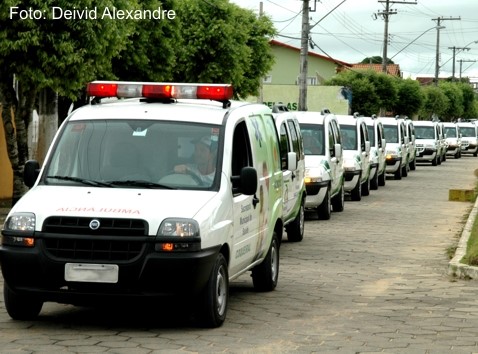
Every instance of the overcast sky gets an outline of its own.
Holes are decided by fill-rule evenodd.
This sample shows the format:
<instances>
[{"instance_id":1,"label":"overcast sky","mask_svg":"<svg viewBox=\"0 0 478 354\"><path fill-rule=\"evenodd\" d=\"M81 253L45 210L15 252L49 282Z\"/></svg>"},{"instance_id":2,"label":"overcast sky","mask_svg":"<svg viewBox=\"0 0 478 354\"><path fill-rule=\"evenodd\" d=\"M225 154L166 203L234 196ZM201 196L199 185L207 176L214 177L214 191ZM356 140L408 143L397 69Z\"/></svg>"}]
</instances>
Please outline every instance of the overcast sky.
<instances>
[{"instance_id":1,"label":"overcast sky","mask_svg":"<svg viewBox=\"0 0 478 354\"><path fill-rule=\"evenodd\" d=\"M478 43L474 43L478 38L478 0L417 0L416 4L405 4L403 0L390 1L390 9L397 13L389 16L389 43L387 47L387 56L400 66L405 78L421 76L433 77L435 73L437 34L437 19L442 18L440 25L447 27L440 30L439 60L439 77L450 77L453 71L453 52L455 52L455 77L460 77L460 66L462 75L478 80ZM312 39L318 46L311 51L349 63L358 63L367 57L383 55L385 21L380 14L385 8L385 0L322 0L315 3L315 11L310 12L312 31ZM278 32L277 40L300 48L300 42L302 15L302 0L230 0L235 4L258 12L262 1L264 13L272 19ZM314 0L309 0L310 7L314 9ZM409 3L415 0L404 0ZM467 47L469 50L458 49Z\"/></svg>"}]
</instances>

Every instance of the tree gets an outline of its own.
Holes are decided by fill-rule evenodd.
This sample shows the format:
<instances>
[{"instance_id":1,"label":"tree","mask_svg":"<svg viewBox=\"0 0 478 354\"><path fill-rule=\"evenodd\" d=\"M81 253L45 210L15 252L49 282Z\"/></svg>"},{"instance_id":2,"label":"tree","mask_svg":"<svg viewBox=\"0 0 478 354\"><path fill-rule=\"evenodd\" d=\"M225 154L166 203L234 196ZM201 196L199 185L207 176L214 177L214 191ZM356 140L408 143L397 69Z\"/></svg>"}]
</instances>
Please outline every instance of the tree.
<instances>
[{"instance_id":1,"label":"tree","mask_svg":"<svg viewBox=\"0 0 478 354\"><path fill-rule=\"evenodd\" d=\"M443 113L446 121L453 121L463 116L464 110L464 104L463 93L461 89L455 83L449 82L440 82L439 87L448 99L448 105L446 109Z\"/></svg>"},{"instance_id":2,"label":"tree","mask_svg":"<svg viewBox=\"0 0 478 354\"><path fill-rule=\"evenodd\" d=\"M179 40L178 18L173 19L155 20L146 20L136 21L133 33L126 38L126 44L123 50L118 55L113 58L113 75L120 80L127 81L171 81L173 78L173 71L176 65L176 47ZM142 9L156 10L159 6L162 11L167 10L174 10L175 6L175 0L139 0Z\"/></svg>"},{"instance_id":3,"label":"tree","mask_svg":"<svg viewBox=\"0 0 478 354\"><path fill-rule=\"evenodd\" d=\"M423 93L425 98L424 103L421 109L419 114L421 119L428 120L437 117L442 119L440 120L446 121L443 118L448 106L449 99L439 87L435 86L427 86L422 88Z\"/></svg>"},{"instance_id":4,"label":"tree","mask_svg":"<svg viewBox=\"0 0 478 354\"><path fill-rule=\"evenodd\" d=\"M380 56L371 56L373 57L368 57L364 58L361 62L363 64L382 64L383 62L383 58ZM394 64L394 62L392 60L388 59L387 62L387 64Z\"/></svg>"},{"instance_id":5,"label":"tree","mask_svg":"<svg viewBox=\"0 0 478 354\"><path fill-rule=\"evenodd\" d=\"M422 90L418 81L409 79L396 80L397 92L397 99L393 106L393 111L395 115L399 115L411 117L419 112L424 103L425 98Z\"/></svg>"},{"instance_id":6,"label":"tree","mask_svg":"<svg viewBox=\"0 0 478 354\"><path fill-rule=\"evenodd\" d=\"M91 20L53 19L53 9L91 8L91 0L77 0L73 3L66 0L25 0L19 5L17 0L3 0L0 6L0 96L2 101L3 123L9 135L7 139L10 159L14 173L13 203L24 192L20 189L23 165L28 157L28 149L26 145L26 133L39 92L43 91L46 105L44 112L56 112L56 94L75 99L86 83L100 75L111 75L111 60L125 45L125 39L132 29L128 21L124 22L113 20ZM94 5L99 13L106 7L122 9L129 8L137 3L133 0L97 0ZM20 19L20 11L30 10L35 13ZM57 125L52 120L58 116L48 114L46 124ZM45 141L39 160L41 161L50 141ZM17 91L12 93L14 82L18 87ZM12 128L15 121L16 131Z\"/></svg>"},{"instance_id":7,"label":"tree","mask_svg":"<svg viewBox=\"0 0 478 354\"><path fill-rule=\"evenodd\" d=\"M219 82L232 83L235 89L235 94L240 97L257 94L263 76L272 68L273 58L268 41L275 33L273 25L269 18L262 16L258 17L250 10L245 10L226 0L209 1L191 0L178 2L178 18L180 19L181 39L177 46L177 55L178 59L174 76L175 81L186 82Z\"/></svg>"},{"instance_id":8,"label":"tree","mask_svg":"<svg viewBox=\"0 0 478 354\"><path fill-rule=\"evenodd\" d=\"M462 92L463 98L463 113L462 117L467 119L474 118L478 118L478 112L476 109L476 105L474 104L477 100L473 89L469 83L461 82L463 83L457 83L457 85Z\"/></svg>"}]
</instances>

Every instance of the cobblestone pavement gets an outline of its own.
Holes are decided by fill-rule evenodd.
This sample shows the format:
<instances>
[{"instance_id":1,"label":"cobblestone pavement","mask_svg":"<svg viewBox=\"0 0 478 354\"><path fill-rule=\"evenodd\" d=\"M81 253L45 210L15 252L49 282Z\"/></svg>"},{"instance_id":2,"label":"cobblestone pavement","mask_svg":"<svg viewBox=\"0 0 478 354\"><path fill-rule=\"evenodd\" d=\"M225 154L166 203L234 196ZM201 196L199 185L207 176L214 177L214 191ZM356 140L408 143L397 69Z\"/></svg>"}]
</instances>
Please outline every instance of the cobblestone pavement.
<instances>
[{"instance_id":1,"label":"cobblestone pavement","mask_svg":"<svg viewBox=\"0 0 478 354\"><path fill-rule=\"evenodd\" d=\"M220 329L203 329L187 316L187 305L167 300L155 309L133 303L93 309L47 303L37 321L16 322L10 319L5 311L2 293L0 299L0 353L126 353L130 354L173 353L446 353L478 353L478 281L458 279L447 275L448 263L447 249L457 243L472 203L448 201L448 190L452 188L473 188L476 180L473 172L477 165L478 158L464 157L456 160L450 158L440 166L420 165L405 178L399 181L387 179L386 185L358 202L347 201L344 212L332 214L331 220L318 222L313 215L308 215L304 240L299 243L288 243L285 238L282 246L279 284L275 291L268 293L254 293L249 275L245 275L232 283L230 304L227 319Z\"/></svg>"}]
</instances>

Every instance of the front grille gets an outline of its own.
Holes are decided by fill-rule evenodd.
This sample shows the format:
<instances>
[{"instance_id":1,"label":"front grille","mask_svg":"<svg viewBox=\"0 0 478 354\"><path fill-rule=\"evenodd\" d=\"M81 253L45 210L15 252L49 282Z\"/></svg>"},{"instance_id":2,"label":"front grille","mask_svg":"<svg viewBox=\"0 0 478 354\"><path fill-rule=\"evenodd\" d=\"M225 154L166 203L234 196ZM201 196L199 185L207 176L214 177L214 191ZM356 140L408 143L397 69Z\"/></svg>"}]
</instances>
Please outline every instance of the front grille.
<instances>
[{"instance_id":1,"label":"front grille","mask_svg":"<svg viewBox=\"0 0 478 354\"><path fill-rule=\"evenodd\" d=\"M114 262L129 261L139 256L145 246L144 237L148 234L147 224L144 220L132 219L100 218L60 217L51 217L45 220L43 227L43 243L45 251L50 257L58 259L67 260L106 262ZM94 218L100 222L100 226L97 230L93 230L89 227L90 223Z\"/></svg>"},{"instance_id":2,"label":"front grille","mask_svg":"<svg viewBox=\"0 0 478 354\"><path fill-rule=\"evenodd\" d=\"M48 238L44 240L45 248L48 254L54 258L66 260L76 260L102 262L112 262L129 261L135 258L141 254L145 242L139 242L115 240L95 240L87 239L83 240L77 239Z\"/></svg>"},{"instance_id":3,"label":"front grille","mask_svg":"<svg viewBox=\"0 0 478 354\"><path fill-rule=\"evenodd\" d=\"M46 219L43 225L43 232L48 233L68 234L87 235L121 236L143 236L147 235L147 224L144 220L134 219L106 218L78 217L66 217L54 216ZM100 223L100 227L96 230L92 230L89 225L92 220L98 220Z\"/></svg>"}]
</instances>

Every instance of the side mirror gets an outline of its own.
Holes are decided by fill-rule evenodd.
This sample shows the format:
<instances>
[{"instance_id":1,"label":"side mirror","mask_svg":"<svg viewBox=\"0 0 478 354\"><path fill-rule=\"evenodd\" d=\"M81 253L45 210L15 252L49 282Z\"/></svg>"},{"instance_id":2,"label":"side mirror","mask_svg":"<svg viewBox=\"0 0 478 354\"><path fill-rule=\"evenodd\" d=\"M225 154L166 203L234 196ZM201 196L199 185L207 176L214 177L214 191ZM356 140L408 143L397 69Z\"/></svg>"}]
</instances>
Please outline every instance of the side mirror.
<instances>
[{"instance_id":1,"label":"side mirror","mask_svg":"<svg viewBox=\"0 0 478 354\"><path fill-rule=\"evenodd\" d=\"M342 158L342 148L341 144L334 144L334 154L338 161L339 160Z\"/></svg>"},{"instance_id":2,"label":"side mirror","mask_svg":"<svg viewBox=\"0 0 478 354\"><path fill-rule=\"evenodd\" d=\"M38 161L34 160L30 160L28 161L27 161L24 167L24 172L23 179L26 186L30 188L34 185L39 175L40 169L40 167Z\"/></svg>"},{"instance_id":3,"label":"side mirror","mask_svg":"<svg viewBox=\"0 0 478 354\"><path fill-rule=\"evenodd\" d=\"M256 169L252 167L246 167L248 166L241 168L240 181L240 192L241 192L246 195L253 195L256 193L258 185L258 177Z\"/></svg>"},{"instance_id":4,"label":"side mirror","mask_svg":"<svg viewBox=\"0 0 478 354\"><path fill-rule=\"evenodd\" d=\"M381 141L382 139L382 148L385 149L386 147L386 139L382 138Z\"/></svg>"},{"instance_id":5,"label":"side mirror","mask_svg":"<svg viewBox=\"0 0 478 354\"><path fill-rule=\"evenodd\" d=\"M365 141L365 150L368 154L370 151L370 150L371 144L370 146L370 141Z\"/></svg>"},{"instance_id":6,"label":"side mirror","mask_svg":"<svg viewBox=\"0 0 478 354\"><path fill-rule=\"evenodd\" d=\"M287 161L287 169L291 171L295 171L297 168L298 157L296 152L289 152L287 156L288 160Z\"/></svg>"}]
</instances>

